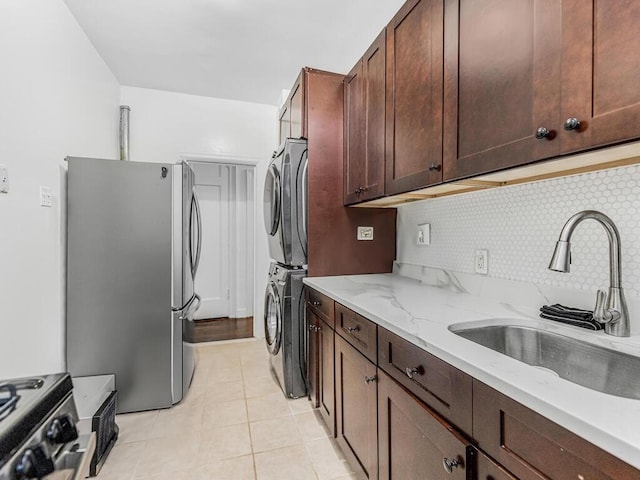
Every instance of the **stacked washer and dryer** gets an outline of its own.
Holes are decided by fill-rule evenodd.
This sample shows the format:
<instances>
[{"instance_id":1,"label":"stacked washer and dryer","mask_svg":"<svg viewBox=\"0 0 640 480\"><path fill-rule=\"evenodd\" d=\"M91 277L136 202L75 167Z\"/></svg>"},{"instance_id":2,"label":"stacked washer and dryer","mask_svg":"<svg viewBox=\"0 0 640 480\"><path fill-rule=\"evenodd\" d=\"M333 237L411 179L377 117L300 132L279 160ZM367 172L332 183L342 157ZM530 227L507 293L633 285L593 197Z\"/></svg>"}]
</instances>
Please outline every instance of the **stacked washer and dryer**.
<instances>
[{"instance_id":1,"label":"stacked washer and dryer","mask_svg":"<svg viewBox=\"0 0 640 480\"><path fill-rule=\"evenodd\" d=\"M265 338L270 357L271 369L275 374L285 395L290 398L297 398L306 395L306 335L303 284L302 280L307 274L307 141L303 139L288 138L273 155L266 177L264 192L264 216L271 262L265 298Z\"/></svg>"}]
</instances>

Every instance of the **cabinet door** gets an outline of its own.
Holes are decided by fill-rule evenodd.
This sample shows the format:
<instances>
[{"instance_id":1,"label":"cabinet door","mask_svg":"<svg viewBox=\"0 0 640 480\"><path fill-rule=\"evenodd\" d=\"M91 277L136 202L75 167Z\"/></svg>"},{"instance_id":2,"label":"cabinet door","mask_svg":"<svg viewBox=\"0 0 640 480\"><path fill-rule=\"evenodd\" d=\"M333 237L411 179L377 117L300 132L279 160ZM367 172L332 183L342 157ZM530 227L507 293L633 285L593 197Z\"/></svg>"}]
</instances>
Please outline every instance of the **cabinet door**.
<instances>
[{"instance_id":1,"label":"cabinet door","mask_svg":"<svg viewBox=\"0 0 640 480\"><path fill-rule=\"evenodd\" d=\"M319 352L321 347L319 343L319 337L318 333L322 322L312 309L307 306L306 311L306 322L308 330L307 341L307 352L308 357L307 362L307 380L308 396L314 408L318 408L320 404L320 390L319 386L320 364Z\"/></svg>"},{"instance_id":2,"label":"cabinet door","mask_svg":"<svg viewBox=\"0 0 640 480\"><path fill-rule=\"evenodd\" d=\"M521 480L564 479L632 480L640 478L640 471L595 446L567 430L482 383L474 379L473 384L473 435L479 447Z\"/></svg>"},{"instance_id":3,"label":"cabinet door","mask_svg":"<svg viewBox=\"0 0 640 480\"><path fill-rule=\"evenodd\" d=\"M361 474L368 479L378 479L377 442L377 408L376 367L353 347L340 337L335 335L336 403L337 441L351 465Z\"/></svg>"},{"instance_id":4,"label":"cabinet door","mask_svg":"<svg viewBox=\"0 0 640 480\"><path fill-rule=\"evenodd\" d=\"M317 332L319 349L318 354L318 363L319 371L318 382L319 410L332 435L335 436L336 431L335 412L335 383L334 364L335 360L334 337L334 331L323 321L321 321Z\"/></svg>"},{"instance_id":5,"label":"cabinet door","mask_svg":"<svg viewBox=\"0 0 640 480\"><path fill-rule=\"evenodd\" d=\"M291 133L291 137L296 138L305 136L304 131L305 131L304 118L304 107L303 103L304 99L303 86L301 76L294 86L290 99Z\"/></svg>"},{"instance_id":6,"label":"cabinet door","mask_svg":"<svg viewBox=\"0 0 640 480\"><path fill-rule=\"evenodd\" d=\"M559 83L561 52L561 0L447 0L445 18L445 60L444 181L451 180L503 169L557 155L560 147L556 132L560 127L558 107L560 103ZM536 138L537 128L546 128L550 133L545 138Z\"/></svg>"},{"instance_id":7,"label":"cabinet door","mask_svg":"<svg viewBox=\"0 0 640 480\"><path fill-rule=\"evenodd\" d=\"M348 74L344 81L344 143L345 166L344 173L344 205L360 202L361 189L365 186L366 161L365 156L365 142L366 136L364 110L364 95L363 62L361 59Z\"/></svg>"},{"instance_id":8,"label":"cabinet door","mask_svg":"<svg viewBox=\"0 0 640 480\"><path fill-rule=\"evenodd\" d=\"M378 198L384 194L385 130L385 92L386 58L385 30L383 31L348 75L345 80L345 205Z\"/></svg>"},{"instance_id":9,"label":"cabinet door","mask_svg":"<svg viewBox=\"0 0 640 480\"><path fill-rule=\"evenodd\" d=\"M283 107L280 113L279 124L279 145L282 145L287 137L291 136L291 124L289 104L288 101Z\"/></svg>"},{"instance_id":10,"label":"cabinet door","mask_svg":"<svg viewBox=\"0 0 640 480\"><path fill-rule=\"evenodd\" d=\"M477 480L518 480L499 465L494 462L488 457L481 452L477 452Z\"/></svg>"},{"instance_id":11,"label":"cabinet door","mask_svg":"<svg viewBox=\"0 0 640 480\"><path fill-rule=\"evenodd\" d=\"M386 35L386 167L385 190L388 195L405 192L441 182L442 178L443 65L443 0L410 0L405 3L387 26Z\"/></svg>"},{"instance_id":12,"label":"cabinet door","mask_svg":"<svg viewBox=\"0 0 640 480\"><path fill-rule=\"evenodd\" d=\"M570 131L562 130L562 152L570 152L640 137L640 90L638 86L640 71L640 2L627 0L612 2L600 2L593 0L563 0L563 7L562 111L561 122L571 118L579 119L580 127Z\"/></svg>"},{"instance_id":13,"label":"cabinet door","mask_svg":"<svg viewBox=\"0 0 640 480\"><path fill-rule=\"evenodd\" d=\"M379 371L378 390L379 404L378 408L379 442L379 479L384 480L398 479L409 480L419 480L427 478L431 480L446 479L464 480L471 477L467 471L471 466L467 464L467 451L470 444L448 424L401 387L383 372Z\"/></svg>"}]
</instances>

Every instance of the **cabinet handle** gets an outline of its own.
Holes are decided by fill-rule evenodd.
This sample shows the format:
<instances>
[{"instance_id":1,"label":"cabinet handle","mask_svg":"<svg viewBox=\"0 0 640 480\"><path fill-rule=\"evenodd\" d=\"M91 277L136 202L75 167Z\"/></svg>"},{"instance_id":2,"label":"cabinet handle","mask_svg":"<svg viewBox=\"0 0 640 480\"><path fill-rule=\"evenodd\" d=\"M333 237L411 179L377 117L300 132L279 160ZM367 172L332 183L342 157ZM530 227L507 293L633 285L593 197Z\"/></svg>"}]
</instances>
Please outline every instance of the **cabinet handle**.
<instances>
[{"instance_id":1,"label":"cabinet handle","mask_svg":"<svg viewBox=\"0 0 640 480\"><path fill-rule=\"evenodd\" d=\"M309 325L309 330L313 332L319 332L321 330L321 326L311 325Z\"/></svg>"},{"instance_id":2,"label":"cabinet handle","mask_svg":"<svg viewBox=\"0 0 640 480\"><path fill-rule=\"evenodd\" d=\"M360 330L359 326L349 326L345 328L348 333L353 333L358 331Z\"/></svg>"},{"instance_id":3,"label":"cabinet handle","mask_svg":"<svg viewBox=\"0 0 640 480\"><path fill-rule=\"evenodd\" d=\"M362 191L363 190L359 187L357 188L356 188L354 193L356 194L360 194Z\"/></svg>"},{"instance_id":4,"label":"cabinet handle","mask_svg":"<svg viewBox=\"0 0 640 480\"><path fill-rule=\"evenodd\" d=\"M442 167L440 164L433 164L429 166L429 171L441 171Z\"/></svg>"},{"instance_id":5,"label":"cabinet handle","mask_svg":"<svg viewBox=\"0 0 640 480\"><path fill-rule=\"evenodd\" d=\"M564 125L564 129L568 131L577 130L581 127L581 123L577 118L573 117L570 118L566 119Z\"/></svg>"},{"instance_id":6,"label":"cabinet handle","mask_svg":"<svg viewBox=\"0 0 640 480\"><path fill-rule=\"evenodd\" d=\"M365 376L365 383L368 384L369 384L376 381L377 379L377 375L372 375L374 376Z\"/></svg>"},{"instance_id":7,"label":"cabinet handle","mask_svg":"<svg viewBox=\"0 0 640 480\"><path fill-rule=\"evenodd\" d=\"M552 140L554 136L554 132L550 130L545 127L540 127L536 130L535 137L537 139L545 139Z\"/></svg>"},{"instance_id":8,"label":"cabinet handle","mask_svg":"<svg viewBox=\"0 0 640 480\"><path fill-rule=\"evenodd\" d=\"M412 367L406 367L405 370L406 375L411 379L413 379L415 374L416 375L423 375L424 373L424 369L420 364L419 366L411 368Z\"/></svg>"},{"instance_id":9,"label":"cabinet handle","mask_svg":"<svg viewBox=\"0 0 640 480\"><path fill-rule=\"evenodd\" d=\"M321 306L322 302L321 304L321 301L313 301L310 303L314 306Z\"/></svg>"},{"instance_id":10,"label":"cabinet handle","mask_svg":"<svg viewBox=\"0 0 640 480\"><path fill-rule=\"evenodd\" d=\"M455 459L451 459L451 460L445 457L442 462L444 468L446 472L451 473L452 473L454 468L458 468L461 464Z\"/></svg>"}]
</instances>

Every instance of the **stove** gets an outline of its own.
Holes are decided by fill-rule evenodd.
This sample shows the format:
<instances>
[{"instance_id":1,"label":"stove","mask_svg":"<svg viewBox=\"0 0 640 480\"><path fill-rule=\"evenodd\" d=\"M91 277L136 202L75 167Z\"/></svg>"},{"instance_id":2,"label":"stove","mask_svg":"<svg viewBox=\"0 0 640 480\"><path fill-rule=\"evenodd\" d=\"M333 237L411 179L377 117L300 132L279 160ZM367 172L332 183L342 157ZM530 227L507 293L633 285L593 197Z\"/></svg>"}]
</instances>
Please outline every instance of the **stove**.
<instances>
[{"instance_id":1,"label":"stove","mask_svg":"<svg viewBox=\"0 0 640 480\"><path fill-rule=\"evenodd\" d=\"M0 381L0 480L42 479L61 480L74 480L84 478L88 472L88 466L95 447L95 434L79 436L76 427L78 416L73 397L73 386L70 375L66 373L56 374Z\"/></svg>"}]
</instances>

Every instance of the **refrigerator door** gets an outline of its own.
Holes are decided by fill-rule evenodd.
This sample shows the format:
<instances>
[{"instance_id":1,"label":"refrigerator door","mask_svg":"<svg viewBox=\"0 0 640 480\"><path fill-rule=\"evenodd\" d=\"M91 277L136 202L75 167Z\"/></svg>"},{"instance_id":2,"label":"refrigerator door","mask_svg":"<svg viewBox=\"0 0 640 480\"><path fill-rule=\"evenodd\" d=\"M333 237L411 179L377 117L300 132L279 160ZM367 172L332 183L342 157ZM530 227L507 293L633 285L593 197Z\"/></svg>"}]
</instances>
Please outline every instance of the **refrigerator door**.
<instances>
[{"instance_id":1,"label":"refrigerator door","mask_svg":"<svg viewBox=\"0 0 640 480\"><path fill-rule=\"evenodd\" d=\"M194 282L199 262L202 242L202 225L198 200L195 194L195 174L188 164L182 162L174 166L173 199L173 264L172 268L173 290L172 301L173 305L172 338L172 374L171 379L173 404L179 402L188 388L195 368L195 357L194 346L184 340L185 322L193 320L193 316L201 304L194 290Z\"/></svg>"},{"instance_id":2,"label":"refrigerator door","mask_svg":"<svg viewBox=\"0 0 640 480\"><path fill-rule=\"evenodd\" d=\"M172 358L171 287L171 239L172 165L164 164L78 158L69 158L68 162L67 217L67 314L66 337L67 369L75 376L115 374L118 393L118 413L167 407L172 404L171 387Z\"/></svg>"}]
</instances>

